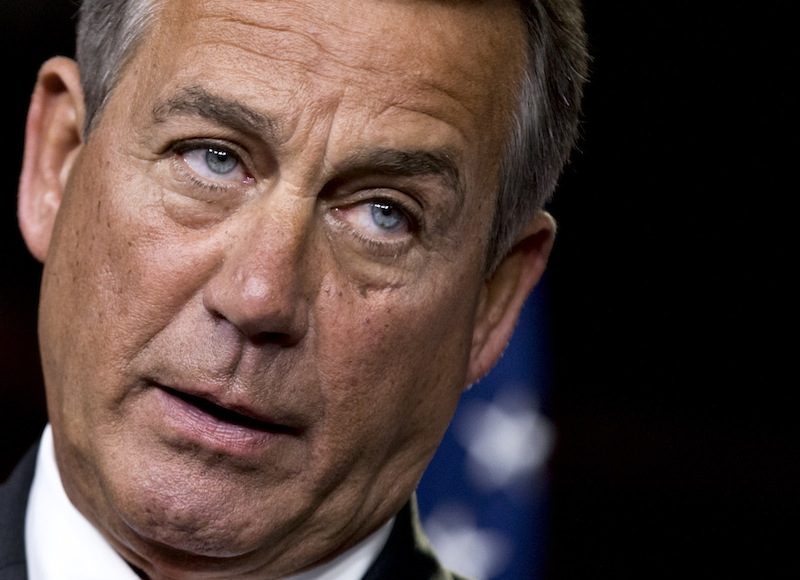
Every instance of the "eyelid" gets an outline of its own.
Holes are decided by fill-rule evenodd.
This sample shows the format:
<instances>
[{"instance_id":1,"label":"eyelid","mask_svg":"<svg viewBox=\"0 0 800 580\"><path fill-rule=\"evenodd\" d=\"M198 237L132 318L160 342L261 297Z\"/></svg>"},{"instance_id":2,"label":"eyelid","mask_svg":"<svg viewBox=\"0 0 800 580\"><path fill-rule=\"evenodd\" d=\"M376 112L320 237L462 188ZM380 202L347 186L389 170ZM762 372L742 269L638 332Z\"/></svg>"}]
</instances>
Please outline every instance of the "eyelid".
<instances>
[{"instance_id":1,"label":"eyelid","mask_svg":"<svg viewBox=\"0 0 800 580\"><path fill-rule=\"evenodd\" d=\"M188 139L182 139L169 145L166 150L174 154L184 154L190 151L198 149L221 149L234 155L241 164L249 170L249 158L245 151L239 146L228 141L212 138L190 138Z\"/></svg>"},{"instance_id":2,"label":"eyelid","mask_svg":"<svg viewBox=\"0 0 800 580\"><path fill-rule=\"evenodd\" d=\"M256 178L241 147L226 141L212 138L197 138L195 139L183 139L172 144L168 150L175 159L179 161L180 169L187 172L194 181L201 185L217 189L222 188L227 188L249 183ZM213 151L223 151L233 157L237 163L238 169L245 177L242 181L226 180L222 174L219 180L211 178L198 172L185 157L193 151Z\"/></svg>"},{"instance_id":3,"label":"eyelid","mask_svg":"<svg viewBox=\"0 0 800 580\"><path fill-rule=\"evenodd\" d=\"M368 255L380 261L396 259L405 254L418 243L425 244L424 217L422 209L416 201L393 188L380 188L370 189L366 188L357 190L351 195L342 195L331 203L325 203L327 220L336 230L346 234L361 246ZM389 204L404 216L405 226L403 232L386 231L383 236L379 231L373 232L358 226L358 215L368 214L374 204Z\"/></svg>"},{"instance_id":4,"label":"eyelid","mask_svg":"<svg viewBox=\"0 0 800 580\"><path fill-rule=\"evenodd\" d=\"M377 196L364 201L365 204L384 204L392 206L402 213L408 222L409 230L412 233L417 232L422 225L423 216L420 206L412 207L415 205L404 200L399 199L395 196Z\"/></svg>"},{"instance_id":5,"label":"eyelid","mask_svg":"<svg viewBox=\"0 0 800 580\"><path fill-rule=\"evenodd\" d=\"M412 247L414 236L413 230L409 231L408 235L395 239L379 239L367 234L360 229L353 226L348 219L339 215L339 211L352 206L339 206L326 213L326 219L333 229L349 237L367 250L367 254L381 261L388 259L394 260L404 254Z\"/></svg>"},{"instance_id":6,"label":"eyelid","mask_svg":"<svg viewBox=\"0 0 800 580\"><path fill-rule=\"evenodd\" d=\"M342 202L335 204L341 207L351 207L362 204L377 203L385 203L395 207L404 214L409 221L410 230L413 234L425 226L424 215L424 207L417 197L404 190L391 187L362 187L350 195L342 195Z\"/></svg>"}]
</instances>

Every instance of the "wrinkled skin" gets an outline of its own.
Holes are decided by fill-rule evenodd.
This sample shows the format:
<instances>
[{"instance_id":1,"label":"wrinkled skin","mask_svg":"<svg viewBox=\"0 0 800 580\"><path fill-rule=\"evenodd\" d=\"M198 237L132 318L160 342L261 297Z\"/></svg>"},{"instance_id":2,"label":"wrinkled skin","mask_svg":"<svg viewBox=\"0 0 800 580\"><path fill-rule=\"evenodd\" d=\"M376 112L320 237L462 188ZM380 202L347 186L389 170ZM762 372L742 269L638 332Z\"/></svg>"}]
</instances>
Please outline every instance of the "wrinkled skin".
<instances>
[{"instance_id":1,"label":"wrinkled skin","mask_svg":"<svg viewBox=\"0 0 800 580\"><path fill-rule=\"evenodd\" d=\"M523 56L524 34L513 5L507 2L357 1L210 2L206 0L171 0L129 66L89 140L82 140L83 104L76 65L60 57L43 65L32 101L20 189L20 225L31 252L44 263L40 331L46 390L59 467L68 496L124 557L155 578L278 577L324 562L375 530L407 501L445 431L463 389L491 369L507 343L524 300L542 273L553 238L553 221L540 213L500 267L487 280L484 261L497 188L499 163Z\"/></svg>"}]
</instances>

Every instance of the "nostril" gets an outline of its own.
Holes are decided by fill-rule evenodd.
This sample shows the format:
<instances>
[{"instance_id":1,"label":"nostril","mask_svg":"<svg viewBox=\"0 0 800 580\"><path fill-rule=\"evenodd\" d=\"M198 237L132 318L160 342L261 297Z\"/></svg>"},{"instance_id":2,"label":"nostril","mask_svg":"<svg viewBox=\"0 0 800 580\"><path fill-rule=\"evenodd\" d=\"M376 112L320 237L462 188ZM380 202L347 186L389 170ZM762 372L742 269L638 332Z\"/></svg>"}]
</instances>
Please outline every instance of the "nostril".
<instances>
[{"instance_id":1,"label":"nostril","mask_svg":"<svg viewBox=\"0 0 800 580\"><path fill-rule=\"evenodd\" d=\"M299 341L288 333L268 332L260 332L248 338L254 346L266 346L270 345L287 346L291 346L297 343Z\"/></svg>"},{"instance_id":2,"label":"nostril","mask_svg":"<svg viewBox=\"0 0 800 580\"><path fill-rule=\"evenodd\" d=\"M215 319L218 334L222 328L228 329L225 332L226 339L234 342L244 340L257 347L262 346L275 346L286 347L291 346L297 343L302 333L297 333L297 336L289 332L268 331L262 330L259 325L251 325L235 324L224 315L217 311L210 311L211 316ZM221 335L217 334L216 337L222 339Z\"/></svg>"}]
</instances>

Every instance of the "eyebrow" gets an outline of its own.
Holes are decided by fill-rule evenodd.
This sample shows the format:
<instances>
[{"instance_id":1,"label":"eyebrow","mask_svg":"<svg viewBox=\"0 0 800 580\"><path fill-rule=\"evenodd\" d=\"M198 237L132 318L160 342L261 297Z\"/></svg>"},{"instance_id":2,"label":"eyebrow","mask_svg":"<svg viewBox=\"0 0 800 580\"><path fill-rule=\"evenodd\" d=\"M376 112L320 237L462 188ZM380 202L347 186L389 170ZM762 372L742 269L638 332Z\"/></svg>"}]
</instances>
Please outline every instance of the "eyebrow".
<instances>
[{"instance_id":1,"label":"eyebrow","mask_svg":"<svg viewBox=\"0 0 800 580\"><path fill-rule=\"evenodd\" d=\"M464 188L459 169L454 157L449 151L443 149L429 150L402 150L387 148L377 148L375 149L365 149L357 152L337 165L337 173L344 176L364 173L377 174L400 177L431 177L438 178L462 199Z\"/></svg>"},{"instance_id":2,"label":"eyebrow","mask_svg":"<svg viewBox=\"0 0 800 580\"><path fill-rule=\"evenodd\" d=\"M191 86L182 89L178 94L171 97L165 102L160 103L155 106L153 112L153 118L158 122L163 122L170 114L179 113L198 115L209 120L247 134L268 135L275 136L278 131L278 126L274 119L267 117L238 101L210 93L200 86Z\"/></svg>"}]
</instances>

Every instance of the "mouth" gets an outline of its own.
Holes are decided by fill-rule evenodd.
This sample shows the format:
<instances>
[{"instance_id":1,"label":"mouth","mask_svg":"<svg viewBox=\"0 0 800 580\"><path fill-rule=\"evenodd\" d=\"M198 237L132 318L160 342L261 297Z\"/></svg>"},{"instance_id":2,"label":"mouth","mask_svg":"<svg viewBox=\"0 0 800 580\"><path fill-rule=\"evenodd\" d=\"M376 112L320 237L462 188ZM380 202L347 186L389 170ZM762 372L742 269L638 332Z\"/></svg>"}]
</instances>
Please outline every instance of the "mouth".
<instances>
[{"instance_id":1,"label":"mouth","mask_svg":"<svg viewBox=\"0 0 800 580\"><path fill-rule=\"evenodd\" d=\"M267 417L248 406L226 402L222 405L210 395L191 394L156 382L153 391L159 402L156 419L159 424L166 428L165 435L181 448L188 444L196 450L204 449L213 454L232 457L251 457L253 453L259 454L281 441L288 441L302 435L303 430L296 419Z\"/></svg>"},{"instance_id":2,"label":"mouth","mask_svg":"<svg viewBox=\"0 0 800 580\"><path fill-rule=\"evenodd\" d=\"M240 412L217 404L208 399L173 389L159 384L159 386L163 391L217 420L231 425L268 433L289 434L296 434L298 429L270 421L257 418L247 411Z\"/></svg>"}]
</instances>

